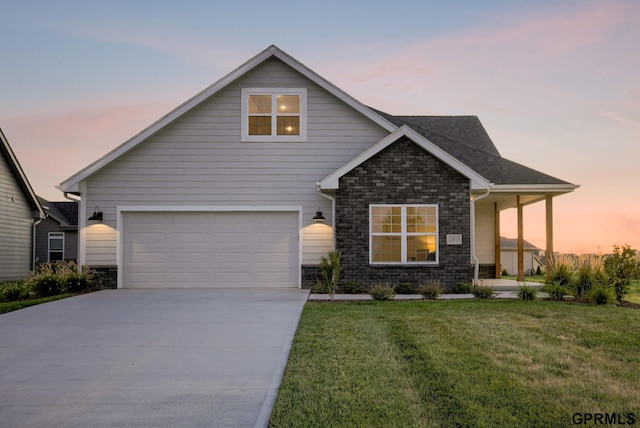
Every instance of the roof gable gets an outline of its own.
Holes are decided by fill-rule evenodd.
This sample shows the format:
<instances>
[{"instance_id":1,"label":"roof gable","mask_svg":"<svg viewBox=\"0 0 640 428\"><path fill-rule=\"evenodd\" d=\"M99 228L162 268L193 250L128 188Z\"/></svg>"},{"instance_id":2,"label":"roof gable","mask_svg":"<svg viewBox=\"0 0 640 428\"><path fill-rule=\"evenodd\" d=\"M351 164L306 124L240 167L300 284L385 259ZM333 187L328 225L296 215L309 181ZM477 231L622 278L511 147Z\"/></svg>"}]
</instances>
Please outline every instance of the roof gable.
<instances>
[{"instance_id":1,"label":"roof gable","mask_svg":"<svg viewBox=\"0 0 640 428\"><path fill-rule=\"evenodd\" d=\"M59 223L64 228L77 228L78 222L78 203L74 202L52 202L48 201L43 198L38 196L38 200L45 211L47 216Z\"/></svg>"},{"instance_id":2,"label":"roof gable","mask_svg":"<svg viewBox=\"0 0 640 428\"><path fill-rule=\"evenodd\" d=\"M470 185L471 189L487 189L491 187L492 183L464 164L447 152L431 142L406 125L404 125L356 157L321 180L318 184L321 189L339 189L339 179L346 174L390 145L396 142L402 137L406 137L455 170L470 180Z\"/></svg>"},{"instance_id":3,"label":"roof gable","mask_svg":"<svg viewBox=\"0 0 640 428\"><path fill-rule=\"evenodd\" d=\"M7 163L19 186L34 211L34 218L44 218L44 212L31 186L5 136L0 128L0 151L3 157L6 159Z\"/></svg>"},{"instance_id":4,"label":"roof gable","mask_svg":"<svg viewBox=\"0 0 640 428\"><path fill-rule=\"evenodd\" d=\"M272 45L243 64L230 73L173 110L133 137L104 156L61 183L58 188L65 192L77 193L79 189L79 183L138 145L164 127L191 110L239 78L271 58L277 58L348 105L388 131L396 129L394 125L353 98L274 45Z\"/></svg>"}]
</instances>

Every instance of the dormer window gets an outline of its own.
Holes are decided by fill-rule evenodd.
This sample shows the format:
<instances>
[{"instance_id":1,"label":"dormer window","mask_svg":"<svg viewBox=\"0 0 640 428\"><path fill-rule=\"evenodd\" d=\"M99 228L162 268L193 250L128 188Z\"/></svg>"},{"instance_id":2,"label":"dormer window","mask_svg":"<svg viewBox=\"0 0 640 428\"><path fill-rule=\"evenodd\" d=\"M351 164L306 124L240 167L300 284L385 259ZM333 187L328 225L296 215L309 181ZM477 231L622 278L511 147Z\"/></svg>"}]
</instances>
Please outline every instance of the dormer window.
<instances>
[{"instance_id":1,"label":"dormer window","mask_svg":"<svg viewBox=\"0 0 640 428\"><path fill-rule=\"evenodd\" d=\"M242 118L241 122L242 128L242 141L306 141L306 88L244 88L242 92Z\"/></svg>"}]
</instances>

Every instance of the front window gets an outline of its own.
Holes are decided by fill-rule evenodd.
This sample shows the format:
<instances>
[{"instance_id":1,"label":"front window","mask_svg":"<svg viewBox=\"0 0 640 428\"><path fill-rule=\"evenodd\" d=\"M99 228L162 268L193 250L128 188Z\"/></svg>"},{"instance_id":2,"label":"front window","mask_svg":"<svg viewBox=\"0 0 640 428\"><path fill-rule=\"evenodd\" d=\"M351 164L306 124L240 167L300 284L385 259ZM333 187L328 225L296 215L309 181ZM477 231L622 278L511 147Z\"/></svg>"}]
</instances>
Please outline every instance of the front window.
<instances>
[{"instance_id":1,"label":"front window","mask_svg":"<svg viewBox=\"0 0 640 428\"><path fill-rule=\"evenodd\" d=\"M438 260L438 216L437 205L370 205L370 264L436 264Z\"/></svg>"},{"instance_id":2,"label":"front window","mask_svg":"<svg viewBox=\"0 0 640 428\"><path fill-rule=\"evenodd\" d=\"M306 141L306 89L302 88L295 89L289 88L281 89L263 88L242 89L242 141L282 141L291 140Z\"/></svg>"},{"instance_id":3,"label":"front window","mask_svg":"<svg viewBox=\"0 0 640 428\"><path fill-rule=\"evenodd\" d=\"M48 256L49 262L58 261L64 260L64 232L50 232L48 236L48 248L49 246Z\"/></svg>"}]
</instances>

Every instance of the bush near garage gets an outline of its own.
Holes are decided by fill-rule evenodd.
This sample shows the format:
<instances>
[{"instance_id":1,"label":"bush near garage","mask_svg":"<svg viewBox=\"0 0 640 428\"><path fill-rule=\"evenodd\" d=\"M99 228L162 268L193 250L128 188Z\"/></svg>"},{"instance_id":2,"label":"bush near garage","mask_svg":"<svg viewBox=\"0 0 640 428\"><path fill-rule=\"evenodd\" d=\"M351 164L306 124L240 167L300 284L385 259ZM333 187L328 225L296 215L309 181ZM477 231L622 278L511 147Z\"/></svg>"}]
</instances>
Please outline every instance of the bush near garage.
<instances>
[{"instance_id":1,"label":"bush near garage","mask_svg":"<svg viewBox=\"0 0 640 428\"><path fill-rule=\"evenodd\" d=\"M79 273L76 263L70 262L68 263L44 263L37 266L26 281L27 287L33 297L48 297L67 292L72 293L81 293L93 289L91 283L93 272L84 265Z\"/></svg>"}]
</instances>

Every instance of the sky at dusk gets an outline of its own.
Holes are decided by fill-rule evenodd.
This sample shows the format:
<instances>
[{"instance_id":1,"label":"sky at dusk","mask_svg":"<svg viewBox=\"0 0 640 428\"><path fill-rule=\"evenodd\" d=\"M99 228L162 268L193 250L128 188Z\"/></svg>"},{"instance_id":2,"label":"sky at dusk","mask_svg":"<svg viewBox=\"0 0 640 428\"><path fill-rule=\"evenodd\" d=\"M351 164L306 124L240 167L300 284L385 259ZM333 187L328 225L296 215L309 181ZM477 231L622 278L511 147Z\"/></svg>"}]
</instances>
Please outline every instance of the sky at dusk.
<instances>
[{"instance_id":1,"label":"sky at dusk","mask_svg":"<svg viewBox=\"0 0 640 428\"><path fill-rule=\"evenodd\" d=\"M554 199L555 250L574 253L610 252L614 243L640 247L640 1L600 0L407 1L233 1L59 1L0 0L0 77L0 124L36 193L49 200L64 200L56 186L273 43L361 102L395 115L478 115L503 157L581 186L577 191ZM525 239L544 249L544 202L525 207ZM502 235L516 237L515 209L502 215Z\"/></svg>"}]
</instances>

